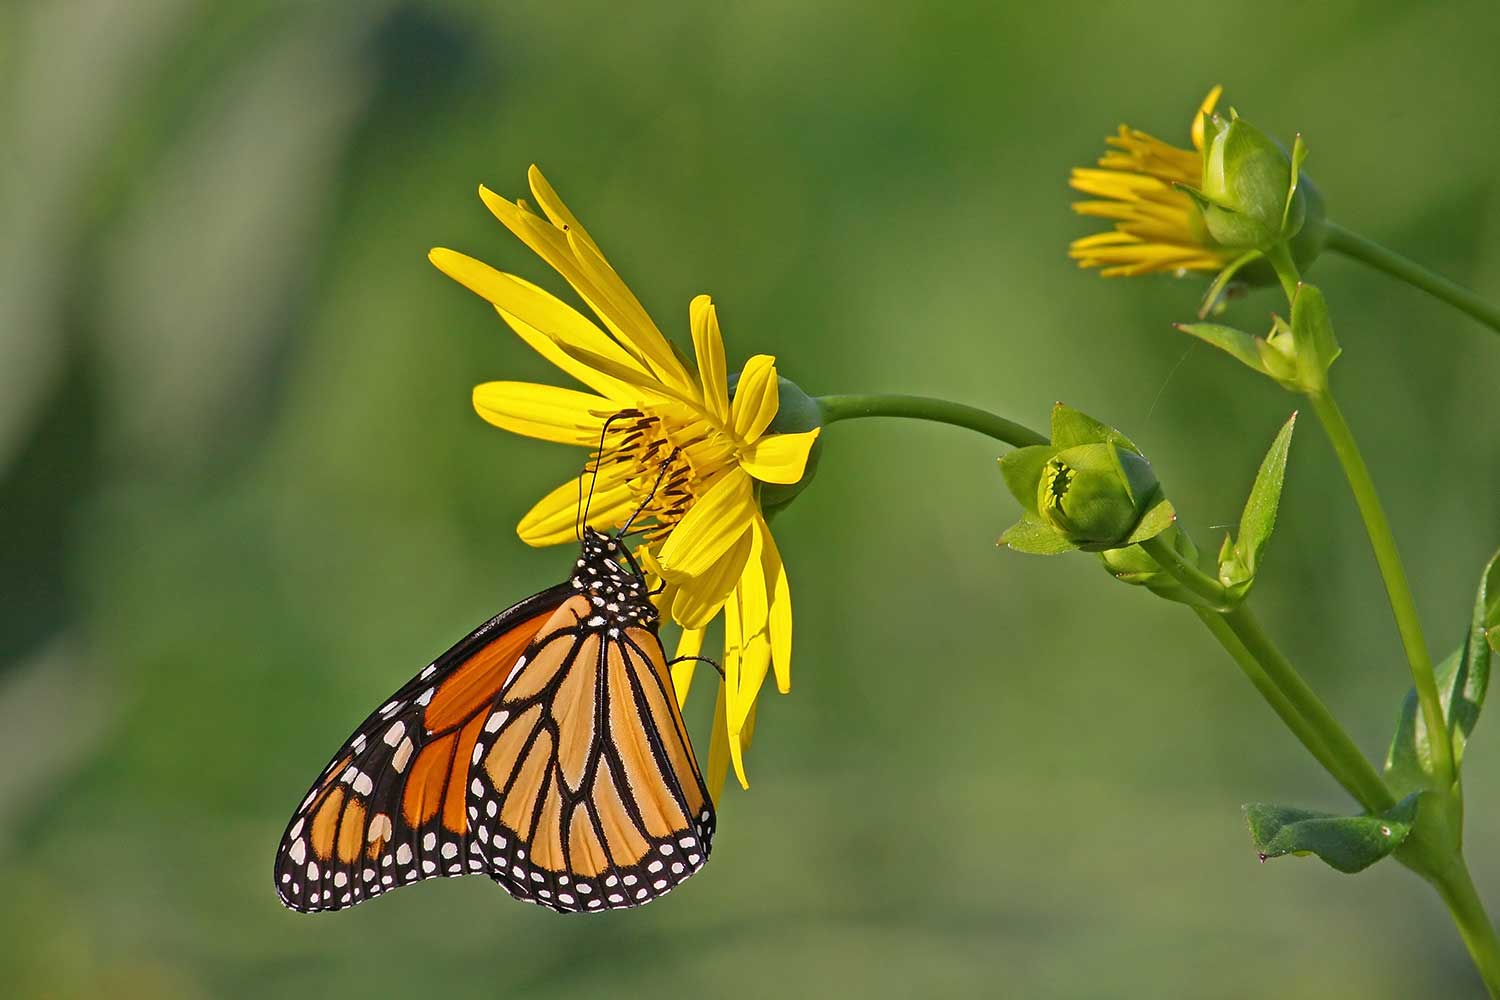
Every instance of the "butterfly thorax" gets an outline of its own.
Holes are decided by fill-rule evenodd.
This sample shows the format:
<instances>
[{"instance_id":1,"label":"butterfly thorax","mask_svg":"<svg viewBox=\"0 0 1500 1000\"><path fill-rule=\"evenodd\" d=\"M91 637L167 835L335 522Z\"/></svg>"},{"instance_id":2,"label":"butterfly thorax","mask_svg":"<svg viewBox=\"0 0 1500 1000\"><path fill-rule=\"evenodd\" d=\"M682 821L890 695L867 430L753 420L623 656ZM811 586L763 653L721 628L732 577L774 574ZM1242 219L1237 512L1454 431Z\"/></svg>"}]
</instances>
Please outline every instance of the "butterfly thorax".
<instances>
[{"instance_id":1,"label":"butterfly thorax","mask_svg":"<svg viewBox=\"0 0 1500 1000\"><path fill-rule=\"evenodd\" d=\"M595 611L588 624L601 627L619 627L636 626L655 630L659 616L650 598L645 579L632 568L622 565L620 560L627 550L616 539L589 528L585 530L580 557L570 582L574 589L587 594Z\"/></svg>"}]
</instances>

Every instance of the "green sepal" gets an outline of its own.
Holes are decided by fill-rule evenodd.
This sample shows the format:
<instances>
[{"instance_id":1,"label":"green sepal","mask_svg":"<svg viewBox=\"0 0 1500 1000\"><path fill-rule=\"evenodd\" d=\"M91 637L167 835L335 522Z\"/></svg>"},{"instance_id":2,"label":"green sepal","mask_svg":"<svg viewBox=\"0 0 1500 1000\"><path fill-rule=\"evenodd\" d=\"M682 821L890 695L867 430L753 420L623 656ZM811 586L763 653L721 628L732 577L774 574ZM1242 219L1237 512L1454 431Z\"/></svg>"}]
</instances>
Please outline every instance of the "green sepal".
<instances>
[{"instance_id":1,"label":"green sepal","mask_svg":"<svg viewBox=\"0 0 1500 1000\"><path fill-rule=\"evenodd\" d=\"M1265 257L1262 251L1252 249L1235 258L1218 273L1203 296L1197 315L1201 319L1219 310L1220 301L1233 278L1244 268Z\"/></svg>"},{"instance_id":2,"label":"green sepal","mask_svg":"<svg viewBox=\"0 0 1500 1000\"><path fill-rule=\"evenodd\" d=\"M1465 642L1436 667L1435 673L1440 702L1449 731L1455 769L1460 766L1467 740L1477 722L1487 691L1492 658L1495 653L1494 638L1500 631L1500 551L1487 564L1480 580ZM1431 769L1430 741L1415 689L1408 692L1403 702L1385 766L1386 780L1398 795L1428 786Z\"/></svg>"},{"instance_id":3,"label":"green sepal","mask_svg":"<svg viewBox=\"0 0 1500 1000\"><path fill-rule=\"evenodd\" d=\"M1411 794L1380 815L1343 816L1263 803L1246 804L1243 808L1253 841L1261 861L1290 854L1304 855L1313 854L1338 871L1351 874L1364 870L1393 852L1410 834L1418 809L1418 795Z\"/></svg>"},{"instance_id":4,"label":"green sepal","mask_svg":"<svg viewBox=\"0 0 1500 1000\"><path fill-rule=\"evenodd\" d=\"M1027 513L1017 522L1005 530L997 543L1021 553L1043 555L1055 555L1076 550L1078 546L1069 541L1050 527Z\"/></svg>"},{"instance_id":5,"label":"green sepal","mask_svg":"<svg viewBox=\"0 0 1500 1000\"><path fill-rule=\"evenodd\" d=\"M1316 286L1302 283L1298 287L1292 303L1291 320L1292 341L1297 364L1298 388L1306 392L1320 391L1327 388L1327 372L1342 351L1335 337L1324 296Z\"/></svg>"},{"instance_id":6,"label":"green sepal","mask_svg":"<svg viewBox=\"0 0 1500 1000\"><path fill-rule=\"evenodd\" d=\"M1300 132L1295 135L1293 148L1291 156L1290 179L1282 216L1282 231L1287 233L1299 186L1299 180L1302 163L1306 160L1308 150Z\"/></svg>"},{"instance_id":7,"label":"green sepal","mask_svg":"<svg viewBox=\"0 0 1500 1000\"><path fill-rule=\"evenodd\" d=\"M1157 503L1143 516L1134 529L1120 547L1138 544L1162 534L1175 523L1176 517L1175 510L1170 502L1164 498Z\"/></svg>"},{"instance_id":8,"label":"green sepal","mask_svg":"<svg viewBox=\"0 0 1500 1000\"><path fill-rule=\"evenodd\" d=\"M1037 487L1047 462L1060 450L1052 445L1036 445L1015 449L999 459L1001 472L1008 489L1026 512L1034 516L1038 516Z\"/></svg>"},{"instance_id":9,"label":"green sepal","mask_svg":"<svg viewBox=\"0 0 1500 1000\"><path fill-rule=\"evenodd\" d=\"M1175 602L1204 607L1210 606L1186 588L1170 573L1164 570L1138 543L1102 551L1098 553L1102 565L1109 574L1123 583L1145 587L1158 595ZM1188 533L1175 521L1160 535L1187 563L1198 564L1199 552Z\"/></svg>"},{"instance_id":10,"label":"green sepal","mask_svg":"<svg viewBox=\"0 0 1500 1000\"><path fill-rule=\"evenodd\" d=\"M1051 415L1051 443L1057 450L1085 444L1110 443L1140 455L1140 449L1122 433L1058 401L1054 406Z\"/></svg>"}]
</instances>

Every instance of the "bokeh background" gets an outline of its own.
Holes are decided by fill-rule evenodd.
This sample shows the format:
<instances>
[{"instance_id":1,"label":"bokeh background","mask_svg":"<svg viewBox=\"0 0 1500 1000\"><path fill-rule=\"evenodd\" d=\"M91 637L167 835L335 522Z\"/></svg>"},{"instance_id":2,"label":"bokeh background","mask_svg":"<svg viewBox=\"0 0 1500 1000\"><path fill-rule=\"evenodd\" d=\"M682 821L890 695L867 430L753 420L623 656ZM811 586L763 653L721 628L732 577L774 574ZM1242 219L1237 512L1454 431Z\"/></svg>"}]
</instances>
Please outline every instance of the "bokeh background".
<instances>
[{"instance_id":1,"label":"bokeh background","mask_svg":"<svg viewBox=\"0 0 1500 1000\"><path fill-rule=\"evenodd\" d=\"M472 413L468 390L483 379L552 377L484 304L426 264L427 248L446 244L565 291L478 203L477 183L519 196L529 162L541 163L664 328L685 341L688 298L715 295L734 362L767 351L809 392L908 391L968 400L1040 427L1057 398L1123 427L1146 448L1201 541L1234 519L1259 457L1295 401L1168 327L1196 306L1199 282L1106 282L1066 260L1065 243L1091 227L1070 214L1065 179L1123 119L1182 143L1193 107L1215 81L1246 116L1285 137L1303 130L1332 217L1478 288L1500 296L1499 137L1485 117L1500 84L1492 4L1061 4L305 3L64 0L1 7L0 534L0 979L8 996L570 996L1459 997L1478 994L1463 948L1434 895L1393 862L1351 879L1309 860L1257 864L1238 807L1251 799L1348 808L1187 613L1112 581L1086 558L1024 558L993 546L1013 514L987 440L939 426L868 420L830 428L817 481L775 524L792 576L797 622L793 693L762 704L749 791L726 794L713 864L681 891L643 911L571 920L513 902L482 878L433 882L336 916L298 917L277 905L269 865L286 817L328 755L368 709L479 619L558 577L567 554L525 549L512 528L537 495L579 467L577 452L502 435ZM1461 636L1478 570L1500 540L1500 341L1460 315L1344 260L1317 264L1346 350L1336 374L1403 543L1431 640L1445 653ZM1382 756L1406 672L1355 511L1316 426L1296 439L1281 523L1255 603L1370 755ZM1500 908L1500 736L1483 723L1469 756L1471 857L1482 894ZM1276 299L1260 294L1233 306L1232 320L1259 328ZM705 682L688 707L694 733L705 733L712 702Z\"/></svg>"}]
</instances>

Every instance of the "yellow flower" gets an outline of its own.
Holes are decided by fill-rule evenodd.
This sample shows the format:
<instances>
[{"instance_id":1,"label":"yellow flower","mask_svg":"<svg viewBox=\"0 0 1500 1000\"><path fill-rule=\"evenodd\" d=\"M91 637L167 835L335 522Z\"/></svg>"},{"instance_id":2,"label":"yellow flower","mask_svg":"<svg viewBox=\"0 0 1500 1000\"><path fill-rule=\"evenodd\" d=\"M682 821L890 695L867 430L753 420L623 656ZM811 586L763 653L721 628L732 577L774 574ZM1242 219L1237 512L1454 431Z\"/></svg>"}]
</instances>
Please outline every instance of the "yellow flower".
<instances>
[{"instance_id":1,"label":"yellow flower","mask_svg":"<svg viewBox=\"0 0 1500 1000\"><path fill-rule=\"evenodd\" d=\"M645 531L637 553L644 569L665 584L657 604L684 629L676 656L697 655L709 622L724 611L724 671L708 759L708 782L716 800L731 761L745 788L743 753L753 734L755 701L766 675L774 669L778 689L788 691L793 616L786 573L758 501L758 483L791 484L801 480L817 432L767 434L780 402L774 357L756 354L743 365L732 401L728 390L725 351L715 308L707 294L692 299L688 317L697 370L692 373L535 165L529 172L530 189L544 215L537 215L525 201L509 202L481 186L481 200L508 229L562 276L601 321L603 328L533 283L451 250L435 248L428 257L440 270L489 301L526 344L593 392L520 382L488 382L475 387L472 400L480 416L497 427L523 435L595 449L584 477L564 483L537 503L518 523L518 535L531 546L572 543L583 497L591 491L587 522L601 529L619 526L639 508ZM685 701L696 662L688 659L672 667L678 700Z\"/></svg>"},{"instance_id":2,"label":"yellow flower","mask_svg":"<svg viewBox=\"0 0 1500 1000\"><path fill-rule=\"evenodd\" d=\"M1114 220L1114 229L1072 241L1068 254L1083 267L1102 267L1103 276L1129 276L1166 271L1180 276L1192 271L1219 272L1238 255L1221 247L1209 236L1195 203L1173 184L1201 185L1203 169L1204 116L1213 112L1223 87L1212 88L1195 115L1190 131L1193 149L1176 148L1146 133L1121 124L1118 134L1105 140L1112 148L1098 162L1100 169L1074 168L1070 178L1071 187L1100 199L1075 202L1072 208L1081 215Z\"/></svg>"}]
</instances>

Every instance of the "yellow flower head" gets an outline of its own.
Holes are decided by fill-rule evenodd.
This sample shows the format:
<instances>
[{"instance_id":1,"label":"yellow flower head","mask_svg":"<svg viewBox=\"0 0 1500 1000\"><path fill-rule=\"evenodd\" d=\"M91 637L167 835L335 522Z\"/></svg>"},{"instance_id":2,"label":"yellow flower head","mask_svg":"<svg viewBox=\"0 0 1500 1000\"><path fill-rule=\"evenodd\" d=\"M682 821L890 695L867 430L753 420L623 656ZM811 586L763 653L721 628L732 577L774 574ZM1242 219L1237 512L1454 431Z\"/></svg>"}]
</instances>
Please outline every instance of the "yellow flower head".
<instances>
[{"instance_id":1,"label":"yellow flower head","mask_svg":"<svg viewBox=\"0 0 1500 1000\"><path fill-rule=\"evenodd\" d=\"M637 555L643 567L665 585L657 603L683 630L677 656L697 655L708 622L724 611L724 671L708 759L708 781L716 799L731 761L745 788L743 753L753 733L755 699L772 669L783 694L789 689L792 610L785 570L758 501L758 483L792 484L801 479L818 430L789 434L766 433L779 408L779 391L774 357L756 354L743 365L732 401L728 390L725 351L715 307L705 294L689 303L689 325L696 356L696 372L689 369L535 165L529 172L530 189L543 214L480 187L482 201L507 228L563 277L599 319L601 327L540 287L455 251L437 248L428 257L440 270L492 303L506 323L530 346L592 392L520 382L488 382L475 387L472 400L480 416L497 427L527 436L595 449L584 477L561 484L524 515L516 530L525 543L538 546L573 542L582 498L591 492L587 523L602 530L622 525L634 512L645 531ZM695 662L687 659L672 668L678 699L686 700Z\"/></svg>"},{"instance_id":2,"label":"yellow flower head","mask_svg":"<svg viewBox=\"0 0 1500 1000\"><path fill-rule=\"evenodd\" d=\"M1121 125L1117 134L1105 140L1111 148L1098 162L1100 169L1074 168L1070 178L1071 187L1099 199L1074 202L1073 209L1081 215L1114 220L1114 229L1072 241L1068 254L1083 267L1101 267L1103 276L1131 276L1163 271L1181 276L1191 271L1220 272L1237 254L1219 247L1208 234L1197 207L1188 195L1173 187L1178 183L1198 187L1203 174L1204 116L1212 113L1223 87L1212 88L1195 115L1190 132L1193 149L1176 148L1142 131Z\"/></svg>"}]
</instances>

